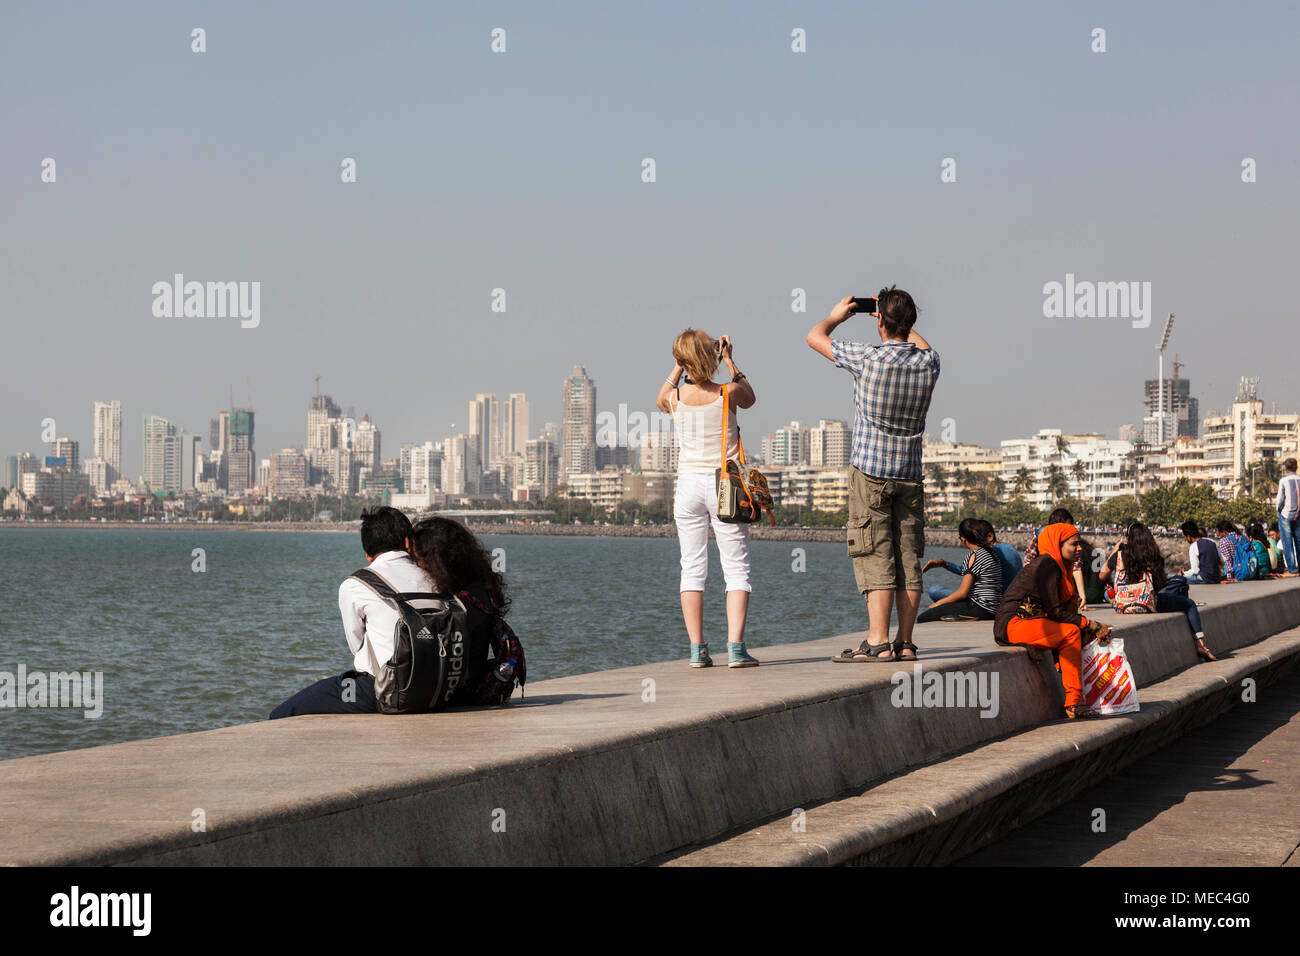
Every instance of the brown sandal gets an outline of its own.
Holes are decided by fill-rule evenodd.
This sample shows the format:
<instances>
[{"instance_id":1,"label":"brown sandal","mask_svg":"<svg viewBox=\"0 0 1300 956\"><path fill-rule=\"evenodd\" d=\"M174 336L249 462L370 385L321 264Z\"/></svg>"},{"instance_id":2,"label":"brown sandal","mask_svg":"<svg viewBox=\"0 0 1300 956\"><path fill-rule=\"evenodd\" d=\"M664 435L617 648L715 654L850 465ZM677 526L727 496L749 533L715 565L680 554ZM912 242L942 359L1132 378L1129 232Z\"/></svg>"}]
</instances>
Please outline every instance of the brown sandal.
<instances>
[{"instance_id":1,"label":"brown sandal","mask_svg":"<svg viewBox=\"0 0 1300 956\"><path fill-rule=\"evenodd\" d=\"M1196 639L1196 650L1199 657L1208 662L1213 662L1219 660L1208 648L1205 644L1203 639Z\"/></svg>"},{"instance_id":2,"label":"brown sandal","mask_svg":"<svg viewBox=\"0 0 1300 956\"><path fill-rule=\"evenodd\" d=\"M1102 714L1085 704L1080 704L1072 706L1065 706L1065 717L1070 720L1077 719L1101 718Z\"/></svg>"}]
</instances>

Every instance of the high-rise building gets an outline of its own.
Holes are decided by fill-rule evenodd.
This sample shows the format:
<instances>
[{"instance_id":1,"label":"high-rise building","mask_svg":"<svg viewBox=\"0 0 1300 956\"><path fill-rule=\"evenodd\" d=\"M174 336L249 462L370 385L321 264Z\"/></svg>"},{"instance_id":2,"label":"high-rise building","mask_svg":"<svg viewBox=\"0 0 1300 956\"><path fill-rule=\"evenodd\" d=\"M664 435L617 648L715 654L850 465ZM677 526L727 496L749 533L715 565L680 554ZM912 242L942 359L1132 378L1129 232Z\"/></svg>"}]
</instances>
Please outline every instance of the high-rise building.
<instances>
[{"instance_id":1,"label":"high-rise building","mask_svg":"<svg viewBox=\"0 0 1300 956\"><path fill-rule=\"evenodd\" d=\"M595 467L596 438L596 389L594 381L587 375L584 366L575 366L572 375L564 381L562 389L562 427L561 474L566 475L592 472Z\"/></svg>"},{"instance_id":2,"label":"high-rise building","mask_svg":"<svg viewBox=\"0 0 1300 956\"><path fill-rule=\"evenodd\" d=\"M1219 492L1233 495L1244 489L1249 490L1256 479L1251 470L1252 463L1264 458L1284 458L1294 453L1300 436L1300 415L1289 413L1265 413L1263 403L1257 396L1258 378L1242 378L1236 397L1229 411L1221 414L1211 410L1204 419L1204 463L1207 479Z\"/></svg>"},{"instance_id":3,"label":"high-rise building","mask_svg":"<svg viewBox=\"0 0 1300 956\"><path fill-rule=\"evenodd\" d=\"M22 452L17 455L7 457L5 461L5 468L3 486L12 489L22 488L23 475L30 472L35 472L39 470L39 464L33 455L29 452Z\"/></svg>"},{"instance_id":4,"label":"high-rise building","mask_svg":"<svg viewBox=\"0 0 1300 956\"><path fill-rule=\"evenodd\" d=\"M62 466L73 472L81 471L81 464L78 441L64 437L55 439L51 444L51 457L62 461Z\"/></svg>"},{"instance_id":5,"label":"high-rise building","mask_svg":"<svg viewBox=\"0 0 1300 956\"><path fill-rule=\"evenodd\" d=\"M809 464L809 427L793 420L788 426L783 426L762 439L762 456L765 463L771 465L796 466Z\"/></svg>"},{"instance_id":6,"label":"high-rise building","mask_svg":"<svg viewBox=\"0 0 1300 956\"><path fill-rule=\"evenodd\" d=\"M514 454L525 454L526 444L529 439L529 406L525 393L512 393L502 407L502 443L503 455Z\"/></svg>"},{"instance_id":7,"label":"high-rise building","mask_svg":"<svg viewBox=\"0 0 1300 956\"><path fill-rule=\"evenodd\" d=\"M559 457L556 443L545 436L535 440L530 440L525 444L523 481L515 481L516 488L524 487L530 489L528 497L542 499L554 493L558 485Z\"/></svg>"},{"instance_id":8,"label":"high-rise building","mask_svg":"<svg viewBox=\"0 0 1300 956\"><path fill-rule=\"evenodd\" d=\"M1199 401L1190 394L1190 379L1174 377L1163 379L1163 410L1173 415L1172 425L1176 428L1176 432L1165 434L1165 443L1183 436L1198 438L1200 426ZM1157 416L1161 406L1161 391L1157 380L1146 380L1144 390L1144 404L1146 417Z\"/></svg>"},{"instance_id":9,"label":"high-rise building","mask_svg":"<svg viewBox=\"0 0 1300 956\"><path fill-rule=\"evenodd\" d=\"M256 482L257 461L254 449L254 411L250 409L232 409L227 415L227 447L223 449L222 470L225 475L224 487L231 496L245 494Z\"/></svg>"},{"instance_id":10,"label":"high-rise building","mask_svg":"<svg viewBox=\"0 0 1300 956\"><path fill-rule=\"evenodd\" d=\"M629 469L636 466L638 448L634 449L626 445L608 445L598 444L596 448L595 465L595 470L604 470L610 468L621 469Z\"/></svg>"},{"instance_id":11,"label":"high-rise building","mask_svg":"<svg viewBox=\"0 0 1300 956\"><path fill-rule=\"evenodd\" d=\"M368 414L364 416L356 428L354 453L359 466L378 471L381 463L381 438L380 431L369 418Z\"/></svg>"},{"instance_id":12,"label":"high-rise building","mask_svg":"<svg viewBox=\"0 0 1300 956\"><path fill-rule=\"evenodd\" d=\"M97 401L93 402L93 442L92 457L104 460L108 470L107 485L110 485L120 477L121 461L121 404L118 399L106 402Z\"/></svg>"},{"instance_id":13,"label":"high-rise building","mask_svg":"<svg viewBox=\"0 0 1300 956\"><path fill-rule=\"evenodd\" d=\"M287 448L272 454L270 461L270 476L268 484L268 495L273 498L297 497L303 494L307 486L309 467L305 454L295 448Z\"/></svg>"},{"instance_id":14,"label":"high-rise building","mask_svg":"<svg viewBox=\"0 0 1300 956\"><path fill-rule=\"evenodd\" d=\"M467 495L479 493L481 470L478 454L478 440L475 436L463 434L446 438L443 443L442 482L442 490L449 495Z\"/></svg>"},{"instance_id":15,"label":"high-rise building","mask_svg":"<svg viewBox=\"0 0 1300 956\"><path fill-rule=\"evenodd\" d=\"M845 420L822 420L816 427L809 429L809 464L814 467L831 468L841 468L849 465L852 443L852 430Z\"/></svg>"},{"instance_id":16,"label":"high-rise building","mask_svg":"<svg viewBox=\"0 0 1300 956\"><path fill-rule=\"evenodd\" d=\"M412 454L414 449L419 447L418 443L404 442L399 447L398 470L402 477L404 484L408 489L412 489Z\"/></svg>"},{"instance_id":17,"label":"high-rise building","mask_svg":"<svg viewBox=\"0 0 1300 956\"><path fill-rule=\"evenodd\" d=\"M495 468L502 453L499 404L495 394L478 394L468 405L468 436L475 442L482 470L486 471Z\"/></svg>"},{"instance_id":18,"label":"high-rise building","mask_svg":"<svg viewBox=\"0 0 1300 956\"><path fill-rule=\"evenodd\" d=\"M320 452L322 456L337 447L337 427L331 423L337 421L341 415L341 409L330 396L318 393L310 399L307 428L306 453L310 460L315 452ZM313 464L322 467L313 460Z\"/></svg>"},{"instance_id":19,"label":"high-rise building","mask_svg":"<svg viewBox=\"0 0 1300 956\"><path fill-rule=\"evenodd\" d=\"M443 450L440 443L427 442L411 447L409 455L410 464L408 474L403 475L403 481L407 492L423 494L433 491L443 490Z\"/></svg>"},{"instance_id":20,"label":"high-rise building","mask_svg":"<svg viewBox=\"0 0 1300 956\"><path fill-rule=\"evenodd\" d=\"M677 469L679 451L674 432L666 429L658 431L648 431L641 433L639 465L641 471L675 473Z\"/></svg>"},{"instance_id":21,"label":"high-rise building","mask_svg":"<svg viewBox=\"0 0 1300 956\"><path fill-rule=\"evenodd\" d=\"M89 478L85 475L66 468L57 468L23 473L21 489L29 499L40 504L47 504L59 508L67 508L79 497L88 496L90 492Z\"/></svg>"},{"instance_id":22,"label":"high-rise building","mask_svg":"<svg viewBox=\"0 0 1300 956\"><path fill-rule=\"evenodd\" d=\"M175 424L159 416L146 415L144 421L143 478L152 491L181 492L193 490L197 471L202 459L201 453L200 436L186 434Z\"/></svg>"}]
</instances>

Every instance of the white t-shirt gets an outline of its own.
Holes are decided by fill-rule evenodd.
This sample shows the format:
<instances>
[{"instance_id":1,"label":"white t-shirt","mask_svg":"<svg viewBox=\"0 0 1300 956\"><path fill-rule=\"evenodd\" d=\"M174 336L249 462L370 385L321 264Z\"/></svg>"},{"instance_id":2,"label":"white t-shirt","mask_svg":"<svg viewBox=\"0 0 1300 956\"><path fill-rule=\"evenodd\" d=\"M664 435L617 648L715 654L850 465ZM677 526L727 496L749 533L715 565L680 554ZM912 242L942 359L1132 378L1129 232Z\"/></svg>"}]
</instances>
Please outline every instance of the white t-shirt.
<instances>
[{"instance_id":1,"label":"white t-shirt","mask_svg":"<svg viewBox=\"0 0 1300 956\"><path fill-rule=\"evenodd\" d=\"M354 656L354 669L377 677L380 667L392 659L394 648L393 638L399 619L398 612L361 581L349 577L339 586L338 599L347 643ZM435 588L431 578L403 551L388 551L376 556L369 567L399 593L434 592ZM415 608L421 609L445 606L445 602L434 599L413 599L408 602Z\"/></svg>"}]
</instances>

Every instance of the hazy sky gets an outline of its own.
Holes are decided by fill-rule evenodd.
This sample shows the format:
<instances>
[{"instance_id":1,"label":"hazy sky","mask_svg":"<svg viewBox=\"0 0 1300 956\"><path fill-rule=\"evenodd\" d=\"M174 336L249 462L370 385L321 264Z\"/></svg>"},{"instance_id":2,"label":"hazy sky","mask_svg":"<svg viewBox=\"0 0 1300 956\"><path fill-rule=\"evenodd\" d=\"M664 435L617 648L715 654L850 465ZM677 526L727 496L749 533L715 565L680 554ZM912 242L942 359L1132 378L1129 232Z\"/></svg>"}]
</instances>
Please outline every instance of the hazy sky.
<instances>
[{"instance_id":1,"label":"hazy sky","mask_svg":"<svg viewBox=\"0 0 1300 956\"><path fill-rule=\"evenodd\" d=\"M851 418L850 377L805 347L804 334L841 297L895 283L912 292L944 365L929 421L955 418L957 439L987 444L1047 427L1105 432L1141 418L1142 379L1155 376L1155 343L1166 312L1179 315L1172 343L1204 411L1230 402L1240 375L1259 375L1261 398L1292 411L1300 345L1294 334L1300 167L1297 3L163 3L24 3L0 7L0 262L4 414L0 419L0 453L41 452L40 421L49 416L90 455L92 400L122 399L125 474L140 474L141 415L157 412L202 435L230 396L257 409L257 455L302 442L314 376L339 403L379 423L387 457L404 441L436 439L464 426L474 392L528 393L534 431L559 416L561 381L579 363L596 379L599 408L648 411L671 362L670 339L687 325L732 335L759 402L741 421L751 441L790 419ZM189 280L261 282L261 325L244 330L237 319L155 318L151 286L180 272ZM1081 280L1151 282L1153 323L1142 331L1125 318L1045 319L1043 286L1070 273ZM870 339L875 328L859 318L836 334ZM344 157L357 160L357 183L339 181ZM207 53L191 53L192 28L206 29ZM792 289L806 289L807 313L791 313ZM806 30L807 53L791 53L793 29ZM506 30L507 53L490 52L495 27ZM1256 160L1258 182L1242 183L1244 158ZM496 287L506 289L507 313L490 311ZM56 160L57 182L40 181L45 157ZM642 182L643 158L655 159L657 182ZM956 182L941 182L941 162L955 159ZM1106 53L1091 52L1096 27L1105 29Z\"/></svg>"}]
</instances>

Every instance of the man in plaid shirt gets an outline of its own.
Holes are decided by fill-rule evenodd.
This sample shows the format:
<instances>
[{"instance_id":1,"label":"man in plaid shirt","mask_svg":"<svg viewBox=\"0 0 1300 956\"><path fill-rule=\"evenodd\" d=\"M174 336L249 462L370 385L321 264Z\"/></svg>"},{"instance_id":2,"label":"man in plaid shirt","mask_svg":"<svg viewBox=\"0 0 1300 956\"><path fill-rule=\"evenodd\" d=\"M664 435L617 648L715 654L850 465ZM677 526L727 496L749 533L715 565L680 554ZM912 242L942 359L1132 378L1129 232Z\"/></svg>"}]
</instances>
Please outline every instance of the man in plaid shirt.
<instances>
[{"instance_id":1,"label":"man in plaid shirt","mask_svg":"<svg viewBox=\"0 0 1300 956\"><path fill-rule=\"evenodd\" d=\"M912 328L918 312L909 293L892 287L882 290L874 301L880 344L834 341L829 334L861 307L871 307L873 300L842 299L805 339L811 347L853 375L855 408L849 494L848 548L860 592L867 598L870 637L856 650L850 648L834 659L840 662L914 660L917 650L911 639L922 591L920 559L924 551L924 505L922 469L922 444L926 416L940 369L939 354ZM889 641L889 622L896 598L899 626L894 644Z\"/></svg>"}]
</instances>

